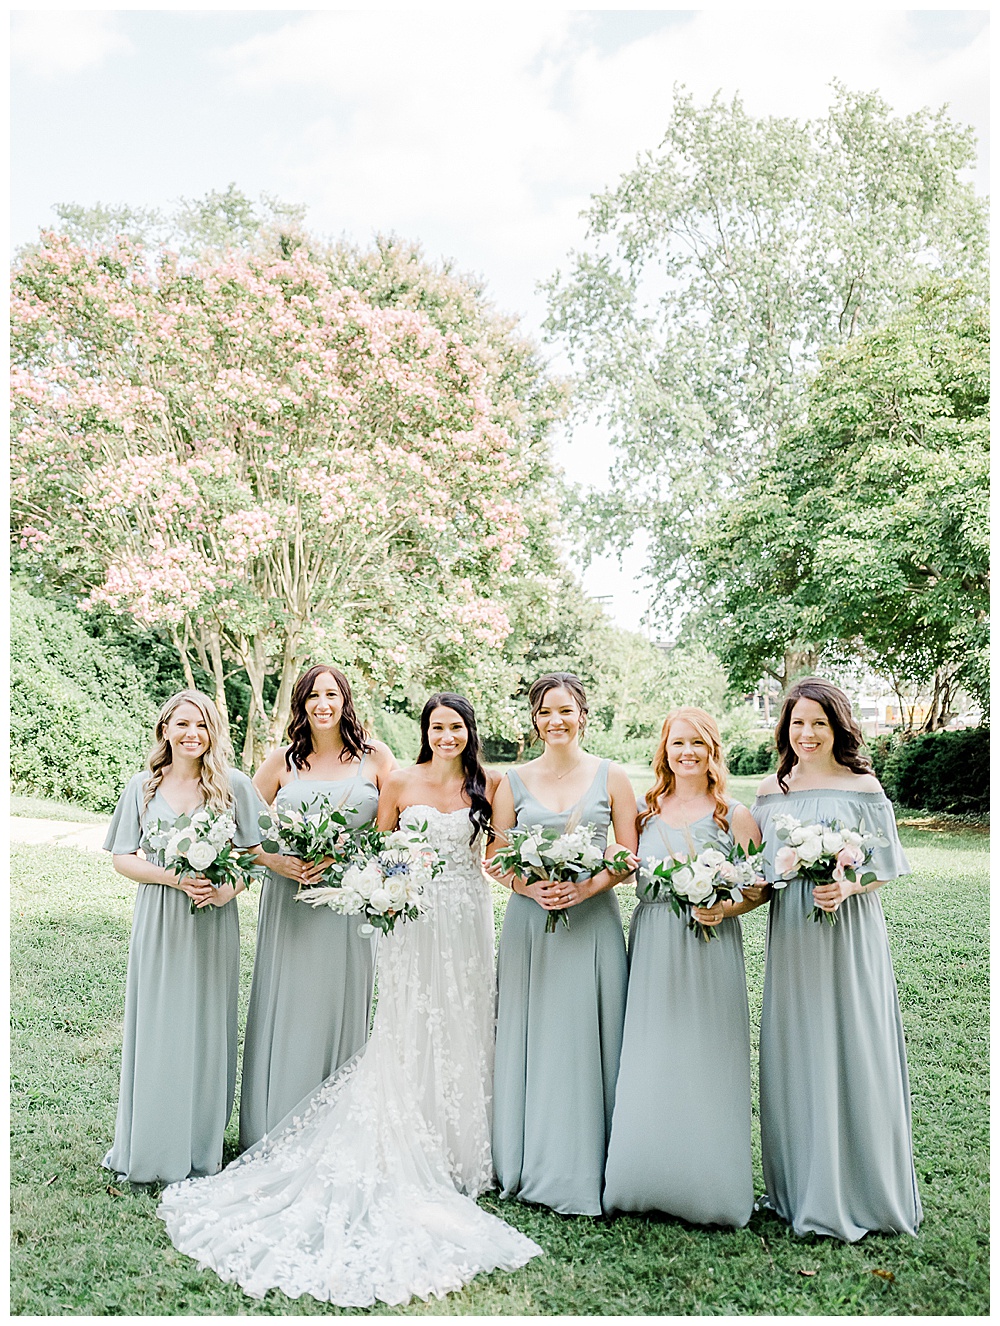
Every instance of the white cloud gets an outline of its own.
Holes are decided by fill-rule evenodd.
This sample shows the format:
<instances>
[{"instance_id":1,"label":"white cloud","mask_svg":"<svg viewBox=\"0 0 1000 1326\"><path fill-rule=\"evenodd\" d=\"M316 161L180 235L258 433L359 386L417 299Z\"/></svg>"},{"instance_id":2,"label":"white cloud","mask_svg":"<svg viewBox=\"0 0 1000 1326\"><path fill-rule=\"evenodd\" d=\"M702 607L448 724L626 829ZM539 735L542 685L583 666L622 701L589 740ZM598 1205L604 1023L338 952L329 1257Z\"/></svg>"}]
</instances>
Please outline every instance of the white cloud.
<instances>
[{"instance_id":1,"label":"white cloud","mask_svg":"<svg viewBox=\"0 0 1000 1326\"><path fill-rule=\"evenodd\" d=\"M110 55L131 53L133 47L129 39L116 28L116 14L111 12L59 10L15 11L12 16L11 49L12 59L33 74L49 77L61 74L72 74L99 63Z\"/></svg>"}]
</instances>

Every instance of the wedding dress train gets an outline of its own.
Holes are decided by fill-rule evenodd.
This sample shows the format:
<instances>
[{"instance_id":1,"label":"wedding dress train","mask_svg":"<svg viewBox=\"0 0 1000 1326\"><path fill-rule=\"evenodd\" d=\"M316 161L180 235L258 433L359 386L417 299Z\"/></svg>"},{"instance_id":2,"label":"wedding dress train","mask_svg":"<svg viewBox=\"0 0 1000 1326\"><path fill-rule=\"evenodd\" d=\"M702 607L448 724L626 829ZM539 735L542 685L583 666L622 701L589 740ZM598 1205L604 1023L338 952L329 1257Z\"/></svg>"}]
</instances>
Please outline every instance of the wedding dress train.
<instances>
[{"instance_id":1,"label":"wedding dress train","mask_svg":"<svg viewBox=\"0 0 1000 1326\"><path fill-rule=\"evenodd\" d=\"M426 891L427 915L380 939L377 1012L368 1045L292 1111L278 1127L219 1174L168 1186L158 1212L177 1248L256 1298L274 1286L293 1298L305 1293L344 1306L370 1306L377 1299L394 1305L459 1289L479 1272L516 1269L543 1251L537 1244L477 1206L473 1198L492 1185L490 1133L494 1013L493 920L489 889L470 839L469 812L407 807L400 821L405 828L427 823L427 835L447 864ZM302 1020L322 1016L322 1010L303 1006Z\"/></svg>"}]
</instances>

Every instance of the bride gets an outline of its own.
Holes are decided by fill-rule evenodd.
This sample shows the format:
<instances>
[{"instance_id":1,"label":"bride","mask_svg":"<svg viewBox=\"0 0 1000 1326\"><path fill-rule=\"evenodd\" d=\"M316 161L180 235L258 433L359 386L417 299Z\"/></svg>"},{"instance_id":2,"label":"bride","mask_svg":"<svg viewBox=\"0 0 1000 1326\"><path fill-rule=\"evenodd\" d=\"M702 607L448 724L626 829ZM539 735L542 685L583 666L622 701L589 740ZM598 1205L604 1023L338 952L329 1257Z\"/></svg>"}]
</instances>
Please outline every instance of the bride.
<instances>
[{"instance_id":1,"label":"bride","mask_svg":"<svg viewBox=\"0 0 1000 1326\"><path fill-rule=\"evenodd\" d=\"M392 1305L457 1290L479 1272L518 1268L543 1251L537 1244L477 1206L473 1198L493 1185L490 1138L494 1020L494 930L489 888L480 865L480 842L488 830L494 778L482 769L473 707L463 697L446 692L430 697L421 716L421 747L416 766L390 774L379 801L378 827L422 827L447 864L425 891L426 916L401 925L380 940L377 1011L368 1045L301 1103L272 1131L219 1174L168 1186L158 1211L176 1247L256 1298L272 1287L344 1306L371 1306L377 1298ZM323 1016L323 1009L302 1006L302 1021Z\"/></svg>"}]
</instances>

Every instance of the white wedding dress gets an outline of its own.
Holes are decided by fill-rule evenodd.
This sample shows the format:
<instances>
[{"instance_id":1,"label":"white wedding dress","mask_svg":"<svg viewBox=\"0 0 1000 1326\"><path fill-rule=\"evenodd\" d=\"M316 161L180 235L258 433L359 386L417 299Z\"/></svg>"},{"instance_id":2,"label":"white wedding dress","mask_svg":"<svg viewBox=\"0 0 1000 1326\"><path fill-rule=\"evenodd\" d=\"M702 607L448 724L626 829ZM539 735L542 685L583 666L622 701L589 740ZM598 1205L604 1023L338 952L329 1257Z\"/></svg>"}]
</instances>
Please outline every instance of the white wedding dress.
<instances>
[{"instance_id":1,"label":"white wedding dress","mask_svg":"<svg viewBox=\"0 0 1000 1326\"><path fill-rule=\"evenodd\" d=\"M183 1181L165 1189L158 1212L177 1248L256 1298L274 1286L293 1298L305 1293L342 1306L371 1306L377 1298L392 1305L458 1290L479 1272L516 1269L543 1251L537 1244L477 1206L473 1198L493 1185L490 1134L495 996L493 918L489 887L470 839L469 811L445 812L413 805L400 816L403 827L427 823L427 835L447 864L426 891L427 913L379 940L377 1011L369 1043L263 1139L217 1175ZM302 1007L303 1020L322 1016L322 1009Z\"/></svg>"}]
</instances>

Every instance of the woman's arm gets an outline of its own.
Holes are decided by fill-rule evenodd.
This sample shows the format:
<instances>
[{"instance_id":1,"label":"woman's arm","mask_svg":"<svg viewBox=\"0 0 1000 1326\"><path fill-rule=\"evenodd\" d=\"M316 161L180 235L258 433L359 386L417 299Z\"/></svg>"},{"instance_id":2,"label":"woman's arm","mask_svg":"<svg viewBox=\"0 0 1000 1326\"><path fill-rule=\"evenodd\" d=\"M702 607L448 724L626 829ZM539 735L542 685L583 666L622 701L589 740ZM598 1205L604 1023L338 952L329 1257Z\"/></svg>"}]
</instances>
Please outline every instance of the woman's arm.
<instances>
[{"instance_id":1,"label":"woman's arm","mask_svg":"<svg viewBox=\"0 0 1000 1326\"><path fill-rule=\"evenodd\" d=\"M112 858L114 868L119 873L137 883L155 884L178 889L196 902L203 894L205 886L212 888L208 881L202 876L188 875L182 878L171 871L135 854L114 854Z\"/></svg>"},{"instance_id":2,"label":"woman's arm","mask_svg":"<svg viewBox=\"0 0 1000 1326\"><path fill-rule=\"evenodd\" d=\"M400 798L405 782L405 770L395 769L388 774L381 787L379 798L376 825L378 829L384 832L391 832L398 827L400 812Z\"/></svg>"},{"instance_id":3,"label":"woman's arm","mask_svg":"<svg viewBox=\"0 0 1000 1326\"><path fill-rule=\"evenodd\" d=\"M392 751L385 743L373 739L374 751L369 755L369 759L374 765L374 776L373 780L380 793L388 777L400 767Z\"/></svg>"},{"instance_id":4,"label":"woman's arm","mask_svg":"<svg viewBox=\"0 0 1000 1326\"><path fill-rule=\"evenodd\" d=\"M271 752L259 768L252 781L257 793L268 806L272 806L281 785L281 775L286 768L285 759L285 747ZM262 847L251 848L257 862L278 875L300 884L308 881L309 866L298 857L265 851Z\"/></svg>"},{"instance_id":5,"label":"woman's arm","mask_svg":"<svg viewBox=\"0 0 1000 1326\"><path fill-rule=\"evenodd\" d=\"M487 873L493 878L515 892L526 893L528 886L514 871L503 872L499 866L490 864L495 853L500 847L506 845L506 831L514 827L516 823L516 815L512 790L508 779L504 775L498 782L493 795L491 821L495 836L487 845L485 855Z\"/></svg>"},{"instance_id":6,"label":"woman's arm","mask_svg":"<svg viewBox=\"0 0 1000 1326\"><path fill-rule=\"evenodd\" d=\"M761 842L761 833L748 808L739 804L732 812L731 821L731 828L734 840L746 850L751 843L758 847ZM744 888L741 901L735 903L725 900L722 904L724 917L746 914L769 900L771 895L771 885L763 884Z\"/></svg>"}]
</instances>

